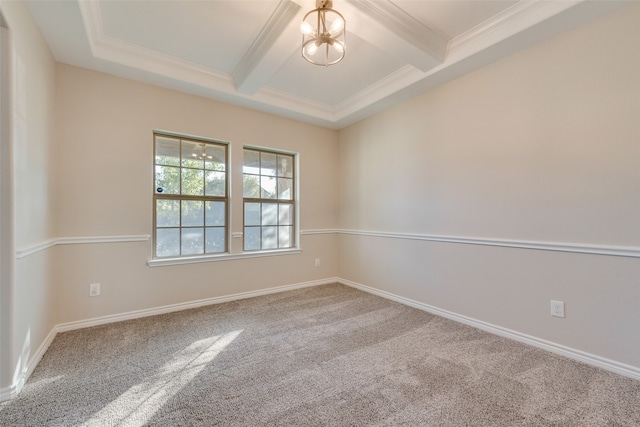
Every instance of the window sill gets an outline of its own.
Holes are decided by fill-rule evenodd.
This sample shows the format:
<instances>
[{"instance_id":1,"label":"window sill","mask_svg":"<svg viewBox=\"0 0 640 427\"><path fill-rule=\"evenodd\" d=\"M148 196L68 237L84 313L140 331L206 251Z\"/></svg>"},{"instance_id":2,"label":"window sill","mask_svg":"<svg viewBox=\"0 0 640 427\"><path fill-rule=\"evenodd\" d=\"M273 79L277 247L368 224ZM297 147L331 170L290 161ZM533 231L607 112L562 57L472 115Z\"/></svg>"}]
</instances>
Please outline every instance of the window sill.
<instances>
[{"instance_id":1,"label":"window sill","mask_svg":"<svg viewBox=\"0 0 640 427\"><path fill-rule=\"evenodd\" d=\"M246 252L234 254L229 253L214 255L207 255L187 257L164 258L152 259L147 261L147 266L152 267L199 263L207 262L226 261L232 260L265 257L299 254L303 251L299 248L293 248L291 249L287 249L266 251Z\"/></svg>"}]
</instances>

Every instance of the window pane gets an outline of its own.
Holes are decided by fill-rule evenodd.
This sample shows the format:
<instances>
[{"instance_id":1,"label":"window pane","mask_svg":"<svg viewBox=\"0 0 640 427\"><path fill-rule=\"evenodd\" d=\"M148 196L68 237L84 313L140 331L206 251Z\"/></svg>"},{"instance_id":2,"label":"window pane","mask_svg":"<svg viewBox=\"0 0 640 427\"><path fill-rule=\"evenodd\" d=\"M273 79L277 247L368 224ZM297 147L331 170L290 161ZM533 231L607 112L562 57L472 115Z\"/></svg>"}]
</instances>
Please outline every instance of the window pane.
<instances>
[{"instance_id":1,"label":"window pane","mask_svg":"<svg viewBox=\"0 0 640 427\"><path fill-rule=\"evenodd\" d=\"M211 171L206 171L206 196L214 196L225 197L225 172Z\"/></svg>"},{"instance_id":2,"label":"window pane","mask_svg":"<svg viewBox=\"0 0 640 427\"><path fill-rule=\"evenodd\" d=\"M295 156L256 149L244 149L243 170L244 222L244 250L258 250L288 248L295 246L294 226L295 219L293 202L295 198L294 189L294 166Z\"/></svg>"},{"instance_id":3,"label":"window pane","mask_svg":"<svg viewBox=\"0 0 640 427\"><path fill-rule=\"evenodd\" d=\"M261 203L245 203L244 206L245 210L244 215L244 224L250 226L260 226L260 209Z\"/></svg>"},{"instance_id":4,"label":"window pane","mask_svg":"<svg viewBox=\"0 0 640 427\"><path fill-rule=\"evenodd\" d=\"M161 165L180 166L180 142L178 139L156 136L156 152L155 163Z\"/></svg>"},{"instance_id":5,"label":"window pane","mask_svg":"<svg viewBox=\"0 0 640 427\"><path fill-rule=\"evenodd\" d=\"M204 205L202 201L184 200L182 202L182 226L204 226L204 212L203 207Z\"/></svg>"},{"instance_id":6,"label":"window pane","mask_svg":"<svg viewBox=\"0 0 640 427\"><path fill-rule=\"evenodd\" d=\"M277 159L277 155L271 153L261 152L261 170L260 174L262 175L275 176L276 174Z\"/></svg>"},{"instance_id":7,"label":"window pane","mask_svg":"<svg viewBox=\"0 0 640 427\"><path fill-rule=\"evenodd\" d=\"M180 230L176 228L172 229L165 229L156 229L156 256L160 257L175 256L180 256Z\"/></svg>"},{"instance_id":8,"label":"window pane","mask_svg":"<svg viewBox=\"0 0 640 427\"><path fill-rule=\"evenodd\" d=\"M154 193L155 213L154 248L155 256L162 257L192 255L201 255L205 253L218 253L227 251L229 229L227 227L228 212L227 145L213 142L202 142L192 138L154 134ZM254 151L254 170L259 179L254 182L258 199L260 194L260 151ZM260 213L258 204L257 218L259 227ZM260 245L260 236L258 228L258 245Z\"/></svg>"},{"instance_id":9,"label":"window pane","mask_svg":"<svg viewBox=\"0 0 640 427\"><path fill-rule=\"evenodd\" d=\"M204 160L206 156L205 144L182 140L182 166L191 168L202 169L204 168Z\"/></svg>"},{"instance_id":10,"label":"window pane","mask_svg":"<svg viewBox=\"0 0 640 427\"><path fill-rule=\"evenodd\" d=\"M278 248L288 248L294 246L291 238L292 232L293 227L288 226L282 227L278 227L279 238Z\"/></svg>"},{"instance_id":11,"label":"window pane","mask_svg":"<svg viewBox=\"0 0 640 427\"><path fill-rule=\"evenodd\" d=\"M219 226L223 227L225 225L226 211L225 213L226 203L224 202L205 202L205 225L210 227L213 226Z\"/></svg>"},{"instance_id":12,"label":"window pane","mask_svg":"<svg viewBox=\"0 0 640 427\"><path fill-rule=\"evenodd\" d=\"M278 164L278 176L282 177L293 178L293 156L279 155L277 160Z\"/></svg>"},{"instance_id":13,"label":"window pane","mask_svg":"<svg viewBox=\"0 0 640 427\"><path fill-rule=\"evenodd\" d=\"M176 167L160 166L155 166L155 189L156 193L169 194L179 194L180 190L180 169Z\"/></svg>"},{"instance_id":14,"label":"window pane","mask_svg":"<svg viewBox=\"0 0 640 427\"><path fill-rule=\"evenodd\" d=\"M263 203L262 206L261 225L277 225L278 217L278 204L272 203Z\"/></svg>"},{"instance_id":15,"label":"window pane","mask_svg":"<svg viewBox=\"0 0 640 427\"><path fill-rule=\"evenodd\" d=\"M276 199L276 178L261 176L261 198L272 199Z\"/></svg>"},{"instance_id":16,"label":"window pane","mask_svg":"<svg viewBox=\"0 0 640 427\"><path fill-rule=\"evenodd\" d=\"M277 235L277 227L273 226L267 227L262 227L262 249L274 249L278 248Z\"/></svg>"},{"instance_id":17,"label":"window pane","mask_svg":"<svg viewBox=\"0 0 640 427\"><path fill-rule=\"evenodd\" d=\"M204 170L182 169L182 194L187 195L204 195Z\"/></svg>"},{"instance_id":18,"label":"window pane","mask_svg":"<svg viewBox=\"0 0 640 427\"><path fill-rule=\"evenodd\" d=\"M183 228L181 233L182 255L192 255L203 254L204 250L204 228Z\"/></svg>"},{"instance_id":19,"label":"window pane","mask_svg":"<svg viewBox=\"0 0 640 427\"><path fill-rule=\"evenodd\" d=\"M243 173L248 174L260 175L260 153L256 151L248 150L245 149L243 152Z\"/></svg>"},{"instance_id":20,"label":"window pane","mask_svg":"<svg viewBox=\"0 0 640 427\"><path fill-rule=\"evenodd\" d=\"M244 227L244 250L260 250L260 227Z\"/></svg>"},{"instance_id":21,"label":"window pane","mask_svg":"<svg viewBox=\"0 0 640 427\"><path fill-rule=\"evenodd\" d=\"M206 253L219 253L225 251L225 229L222 227L207 227L206 230L206 243L205 241L206 249L205 247Z\"/></svg>"},{"instance_id":22,"label":"window pane","mask_svg":"<svg viewBox=\"0 0 640 427\"><path fill-rule=\"evenodd\" d=\"M205 169L220 171L225 171L225 167L226 157L225 153L226 151L226 147L218 145L206 145L206 152Z\"/></svg>"},{"instance_id":23,"label":"window pane","mask_svg":"<svg viewBox=\"0 0 640 427\"><path fill-rule=\"evenodd\" d=\"M278 178L278 199L285 200L293 200L293 180L286 178Z\"/></svg>"},{"instance_id":24,"label":"window pane","mask_svg":"<svg viewBox=\"0 0 640 427\"><path fill-rule=\"evenodd\" d=\"M248 198L260 198L260 191L259 176L253 175L243 175L243 197Z\"/></svg>"},{"instance_id":25,"label":"window pane","mask_svg":"<svg viewBox=\"0 0 640 427\"><path fill-rule=\"evenodd\" d=\"M177 200L156 200L156 227L176 227L180 226L180 202Z\"/></svg>"},{"instance_id":26,"label":"window pane","mask_svg":"<svg viewBox=\"0 0 640 427\"><path fill-rule=\"evenodd\" d=\"M291 225L293 224L292 205L282 203L284 204L279 204L279 213L278 224L281 225Z\"/></svg>"}]
</instances>

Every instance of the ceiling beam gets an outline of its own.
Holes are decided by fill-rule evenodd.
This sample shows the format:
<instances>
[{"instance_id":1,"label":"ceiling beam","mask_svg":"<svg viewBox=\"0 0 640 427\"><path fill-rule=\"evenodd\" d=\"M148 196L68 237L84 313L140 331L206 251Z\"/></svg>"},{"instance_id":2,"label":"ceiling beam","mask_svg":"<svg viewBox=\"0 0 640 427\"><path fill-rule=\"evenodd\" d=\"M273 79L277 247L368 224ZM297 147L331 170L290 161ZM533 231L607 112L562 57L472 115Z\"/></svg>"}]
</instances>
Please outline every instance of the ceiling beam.
<instances>
[{"instance_id":1,"label":"ceiling beam","mask_svg":"<svg viewBox=\"0 0 640 427\"><path fill-rule=\"evenodd\" d=\"M286 37L282 37L283 33L290 33L289 27L297 25L293 20L302 6L290 0L281 0L274 11L249 49L237 65L232 73L232 78L237 91L247 94L252 94L259 90L290 56L291 52L300 44L300 39L291 40ZM273 55L266 55L271 50L285 54Z\"/></svg>"},{"instance_id":2,"label":"ceiling beam","mask_svg":"<svg viewBox=\"0 0 640 427\"><path fill-rule=\"evenodd\" d=\"M427 71L443 63L446 55L448 40L440 36L394 4L388 0L383 1L351 0L347 2L341 2L340 9L345 9L345 18L349 24L348 30L392 55L398 57L422 71ZM372 19L354 19L350 21L346 14L355 16L364 14Z\"/></svg>"}]
</instances>

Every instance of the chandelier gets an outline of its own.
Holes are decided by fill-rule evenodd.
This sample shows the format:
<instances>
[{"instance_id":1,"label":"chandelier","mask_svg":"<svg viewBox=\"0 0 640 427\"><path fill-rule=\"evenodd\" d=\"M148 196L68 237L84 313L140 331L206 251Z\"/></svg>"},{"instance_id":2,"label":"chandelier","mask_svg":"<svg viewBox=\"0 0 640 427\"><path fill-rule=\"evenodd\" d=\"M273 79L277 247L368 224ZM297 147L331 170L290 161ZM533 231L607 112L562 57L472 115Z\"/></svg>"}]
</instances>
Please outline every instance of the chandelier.
<instances>
[{"instance_id":1,"label":"chandelier","mask_svg":"<svg viewBox=\"0 0 640 427\"><path fill-rule=\"evenodd\" d=\"M209 154L207 154L206 149L206 145L204 144L197 144L201 146L201 151L199 152L195 150L192 154L192 158L195 160L205 160L205 161L214 159L213 158L213 156Z\"/></svg>"},{"instance_id":2,"label":"chandelier","mask_svg":"<svg viewBox=\"0 0 640 427\"><path fill-rule=\"evenodd\" d=\"M303 35L302 44L302 56L309 62L316 65L328 66L338 63L344 58L345 52L345 43L346 23L344 17L338 12L332 8L332 0L316 0L316 9L312 10L305 15L301 24L300 29Z\"/></svg>"}]
</instances>

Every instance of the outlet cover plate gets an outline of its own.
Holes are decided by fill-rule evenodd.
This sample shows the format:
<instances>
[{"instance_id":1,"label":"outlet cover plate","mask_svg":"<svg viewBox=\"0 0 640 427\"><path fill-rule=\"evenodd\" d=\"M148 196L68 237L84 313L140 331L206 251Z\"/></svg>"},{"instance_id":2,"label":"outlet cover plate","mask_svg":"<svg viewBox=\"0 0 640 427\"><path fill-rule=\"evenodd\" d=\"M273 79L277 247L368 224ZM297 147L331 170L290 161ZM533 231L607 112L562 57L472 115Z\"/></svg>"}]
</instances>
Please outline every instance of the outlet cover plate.
<instances>
[{"instance_id":1,"label":"outlet cover plate","mask_svg":"<svg viewBox=\"0 0 640 427\"><path fill-rule=\"evenodd\" d=\"M550 304L551 314L552 316L557 317L564 318L565 316L565 309L564 302L555 300L551 300Z\"/></svg>"},{"instance_id":2,"label":"outlet cover plate","mask_svg":"<svg viewBox=\"0 0 640 427\"><path fill-rule=\"evenodd\" d=\"M91 283L89 286L89 296L92 297L99 296L100 294L100 283Z\"/></svg>"}]
</instances>

